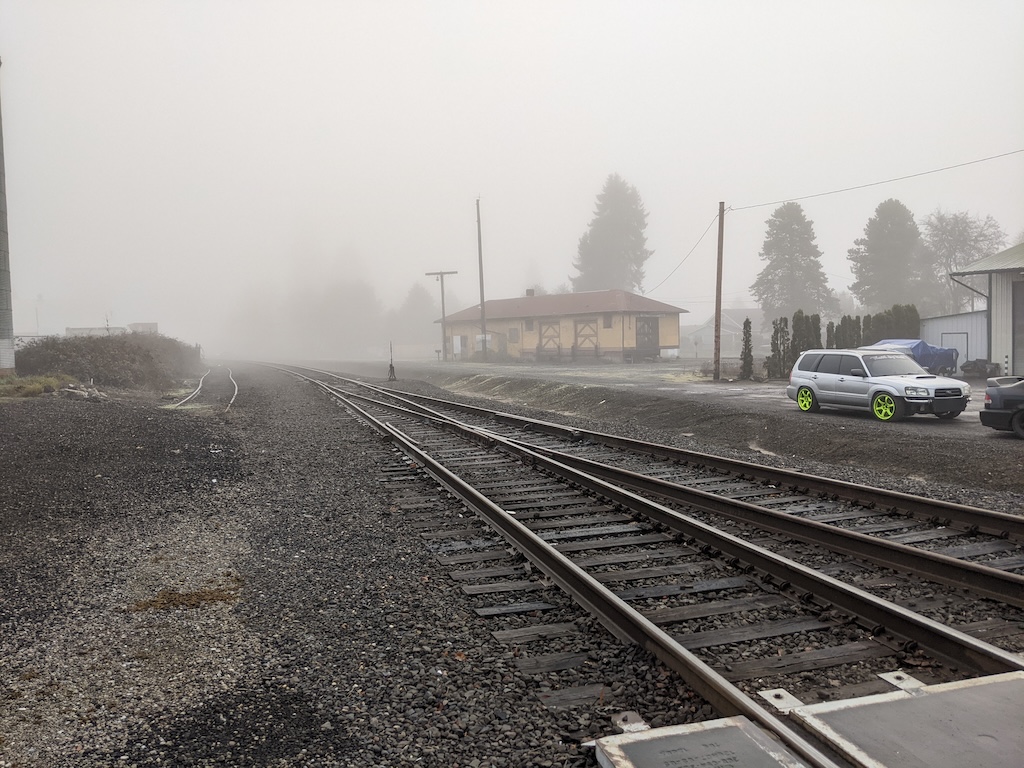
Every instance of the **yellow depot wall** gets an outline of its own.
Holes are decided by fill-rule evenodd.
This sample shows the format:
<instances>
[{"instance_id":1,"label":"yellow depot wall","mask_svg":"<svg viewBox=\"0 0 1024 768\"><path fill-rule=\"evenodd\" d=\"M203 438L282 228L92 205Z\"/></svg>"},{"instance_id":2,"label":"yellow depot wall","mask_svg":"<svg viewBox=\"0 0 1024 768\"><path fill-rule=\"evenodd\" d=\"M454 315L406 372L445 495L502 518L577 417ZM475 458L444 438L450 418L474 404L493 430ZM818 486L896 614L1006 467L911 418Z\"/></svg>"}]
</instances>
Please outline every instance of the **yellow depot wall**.
<instances>
[{"instance_id":1,"label":"yellow depot wall","mask_svg":"<svg viewBox=\"0 0 1024 768\"><path fill-rule=\"evenodd\" d=\"M661 349L670 348L679 348L680 344L680 328L678 315L662 315L659 319L659 341Z\"/></svg>"},{"instance_id":2,"label":"yellow depot wall","mask_svg":"<svg viewBox=\"0 0 1024 768\"><path fill-rule=\"evenodd\" d=\"M590 322L596 325L598 350L600 356L617 355L636 348L636 315L630 314L612 313L610 327L605 328L605 314L599 313L595 315L552 318L533 318L532 328L528 328L528 321L521 319L504 319L488 321L489 351L504 354L515 359L535 357L540 339L540 329L543 324L558 323L561 355L567 357L572 354L577 322ZM460 349L460 356L467 359L480 351L477 339L480 329L479 322L447 323L450 352L455 350L451 338L463 336L466 342ZM670 314L658 316L660 348L678 348L680 339L678 316ZM594 355L591 350L581 351L581 355ZM545 354L555 354L551 349ZM518 341L511 340L516 337L518 331Z\"/></svg>"}]
</instances>

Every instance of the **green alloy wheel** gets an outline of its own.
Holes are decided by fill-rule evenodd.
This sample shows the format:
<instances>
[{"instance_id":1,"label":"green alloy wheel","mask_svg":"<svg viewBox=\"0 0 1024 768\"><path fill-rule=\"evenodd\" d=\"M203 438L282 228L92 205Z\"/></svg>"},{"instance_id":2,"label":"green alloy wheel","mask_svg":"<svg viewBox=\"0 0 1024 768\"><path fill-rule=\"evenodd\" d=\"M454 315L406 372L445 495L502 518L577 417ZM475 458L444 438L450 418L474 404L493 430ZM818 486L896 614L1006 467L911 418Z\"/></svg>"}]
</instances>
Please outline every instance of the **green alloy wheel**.
<instances>
[{"instance_id":1,"label":"green alloy wheel","mask_svg":"<svg viewBox=\"0 0 1024 768\"><path fill-rule=\"evenodd\" d=\"M813 391L807 387L800 387L797 393L796 401L799 408L805 412L813 412L819 410L819 405Z\"/></svg>"},{"instance_id":2,"label":"green alloy wheel","mask_svg":"<svg viewBox=\"0 0 1024 768\"><path fill-rule=\"evenodd\" d=\"M873 414L878 420L887 422L900 420L903 416L903 404L901 400L888 393L883 392L878 394L873 398L871 406Z\"/></svg>"}]
</instances>

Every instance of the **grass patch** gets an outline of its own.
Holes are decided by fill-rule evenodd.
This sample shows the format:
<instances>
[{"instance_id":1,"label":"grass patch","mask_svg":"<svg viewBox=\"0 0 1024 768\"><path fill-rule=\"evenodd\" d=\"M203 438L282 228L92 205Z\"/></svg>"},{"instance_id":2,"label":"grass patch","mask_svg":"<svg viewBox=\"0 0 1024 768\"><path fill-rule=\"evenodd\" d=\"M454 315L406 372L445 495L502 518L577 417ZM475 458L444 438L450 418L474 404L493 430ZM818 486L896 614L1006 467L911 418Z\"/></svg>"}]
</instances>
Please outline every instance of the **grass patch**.
<instances>
[{"instance_id":1,"label":"grass patch","mask_svg":"<svg viewBox=\"0 0 1024 768\"><path fill-rule=\"evenodd\" d=\"M59 375L12 376L0 378L0 398L20 398L34 397L55 392L62 386L77 382L72 376Z\"/></svg>"},{"instance_id":2,"label":"grass patch","mask_svg":"<svg viewBox=\"0 0 1024 768\"><path fill-rule=\"evenodd\" d=\"M131 606L131 610L137 612L151 610L197 609L206 605L223 602L233 602L237 600L241 582L237 577L231 577L230 582L227 586L221 586L184 592L168 589L161 590L153 597L137 602Z\"/></svg>"},{"instance_id":3,"label":"grass patch","mask_svg":"<svg viewBox=\"0 0 1024 768\"><path fill-rule=\"evenodd\" d=\"M135 603L132 607L132 611L159 610L170 610L179 608L196 609L208 604L220 602L232 602L237 599L237 590L225 588L212 588L183 592L166 589L160 591L154 597Z\"/></svg>"}]
</instances>

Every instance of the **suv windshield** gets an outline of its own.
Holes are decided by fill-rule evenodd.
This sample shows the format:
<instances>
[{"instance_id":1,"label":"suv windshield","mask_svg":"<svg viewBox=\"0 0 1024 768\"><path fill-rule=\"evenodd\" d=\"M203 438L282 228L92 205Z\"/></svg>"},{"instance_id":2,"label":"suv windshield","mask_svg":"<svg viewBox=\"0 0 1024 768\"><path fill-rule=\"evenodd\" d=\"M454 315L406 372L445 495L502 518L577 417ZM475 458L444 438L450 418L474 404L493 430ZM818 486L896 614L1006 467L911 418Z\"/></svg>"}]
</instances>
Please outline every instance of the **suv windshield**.
<instances>
[{"instance_id":1,"label":"suv windshield","mask_svg":"<svg viewBox=\"0 0 1024 768\"><path fill-rule=\"evenodd\" d=\"M863 354L863 360L868 370L869 375L874 376L905 375L928 375L927 371L909 357L901 353L890 353L886 354Z\"/></svg>"}]
</instances>

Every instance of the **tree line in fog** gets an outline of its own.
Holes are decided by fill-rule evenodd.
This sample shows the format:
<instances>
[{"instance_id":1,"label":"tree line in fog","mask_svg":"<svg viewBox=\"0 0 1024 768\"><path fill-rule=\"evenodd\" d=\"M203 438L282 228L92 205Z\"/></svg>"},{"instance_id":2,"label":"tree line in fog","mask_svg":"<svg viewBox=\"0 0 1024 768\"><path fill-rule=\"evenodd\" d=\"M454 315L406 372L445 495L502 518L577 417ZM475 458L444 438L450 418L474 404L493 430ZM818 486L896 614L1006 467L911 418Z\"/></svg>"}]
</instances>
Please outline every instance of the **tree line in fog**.
<instances>
[{"instance_id":1,"label":"tree line in fog","mask_svg":"<svg viewBox=\"0 0 1024 768\"><path fill-rule=\"evenodd\" d=\"M909 208L894 198L880 203L864 228L864 236L855 240L847 255L855 279L848 290L868 312L899 304L915 304L922 316L952 315L970 308L977 294L949 279L947 275L1002 249L1008 239L999 224L990 216L983 217L965 212L945 212L940 209L925 217L919 226ZM798 202L788 202L777 208L766 223L768 227L759 258L766 263L750 288L766 318L789 317L797 310L828 317L839 316L838 294L827 285L813 227Z\"/></svg>"},{"instance_id":2,"label":"tree line in fog","mask_svg":"<svg viewBox=\"0 0 1024 768\"><path fill-rule=\"evenodd\" d=\"M952 314L971 308L979 295L948 279L947 275L1005 247L1007 236L993 217L937 210L918 221L901 201L890 198L880 204L846 254L855 280L848 288L846 307L858 305L867 319L898 305L912 305L920 316ZM362 280L334 278L294 294L268 292L263 298L253 298L235 314L233 336L247 339L253 350L265 350L268 355L298 358L362 358L386 356L390 344L440 347L440 298L416 283L397 308L386 311L371 284ZM813 225L798 202L786 202L770 216L759 258L764 264L750 288L767 324L801 313L807 317L817 316L838 327L849 326L858 311L842 316L842 295L828 286ZM592 220L580 238L567 280L552 292L618 289L644 294L645 264L653 252L647 248L646 232L648 213L637 189L616 174L610 174L597 198ZM466 305L450 294L446 299L449 312ZM549 293L543 286L534 285L535 294ZM507 290L497 298L509 298ZM971 278L961 281L971 287Z\"/></svg>"}]
</instances>

